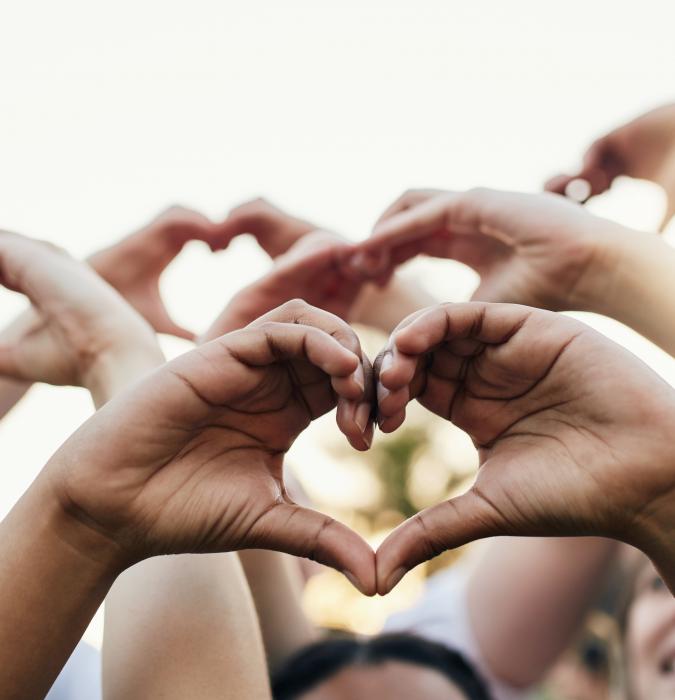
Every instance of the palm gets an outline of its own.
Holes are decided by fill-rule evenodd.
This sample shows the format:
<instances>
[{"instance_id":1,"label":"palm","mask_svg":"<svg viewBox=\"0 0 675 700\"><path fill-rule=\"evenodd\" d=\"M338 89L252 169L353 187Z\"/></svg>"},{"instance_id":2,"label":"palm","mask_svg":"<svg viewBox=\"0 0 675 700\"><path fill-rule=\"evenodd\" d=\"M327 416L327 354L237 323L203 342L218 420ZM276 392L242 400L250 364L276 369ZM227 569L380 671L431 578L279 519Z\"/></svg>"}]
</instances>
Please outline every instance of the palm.
<instances>
[{"instance_id":1,"label":"palm","mask_svg":"<svg viewBox=\"0 0 675 700\"><path fill-rule=\"evenodd\" d=\"M76 462L68 463L58 480L61 498L119 543L130 559L161 553L220 551L251 547L268 547L316 558L328 564L345 566L343 547L354 547L354 557L373 556L358 536L325 516L301 508L290 502L283 485L282 466L285 453L309 422L336 406L339 391L356 399L362 390L349 378L358 364L357 357L328 334L306 326L274 323L254 327L211 342L163 367L125 395L109 403L71 439L78 442ZM372 567L372 563L361 561L350 568Z\"/></svg>"},{"instance_id":2,"label":"palm","mask_svg":"<svg viewBox=\"0 0 675 700\"><path fill-rule=\"evenodd\" d=\"M438 195L382 221L366 245L369 250L388 249L391 263L398 264L421 253L437 257L453 259L472 267L480 275L481 281L472 298L476 300L511 302L557 310L583 307L580 290L586 282L585 275L594 255L597 239L602 233L594 218L577 205L553 195L527 195L479 189L467 192Z\"/></svg>"},{"instance_id":3,"label":"palm","mask_svg":"<svg viewBox=\"0 0 675 700\"><path fill-rule=\"evenodd\" d=\"M21 379L59 384L80 384L97 358L108 350L122 348L128 337L152 339L150 328L121 298L116 292L85 265L73 259L66 253L47 244L10 233L2 233L0 245L0 264L3 282L11 288L29 295L34 308L22 317L16 337L0 351L0 372Z\"/></svg>"},{"instance_id":4,"label":"palm","mask_svg":"<svg viewBox=\"0 0 675 700\"><path fill-rule=\"evenodd\" d=\"M351 320L352 311L364 287L364 278L360 276L356 278L348 273L345 263L353 247L336 235L318 231L304 237L279 259L271 272L236 294L207 334L209 337L243 327L256 318L290 299L301 298L312 305L326 310L346 320Z\"/></svg>"},{"instance_id":5,"label":"palm","mask_svg":"<svg viewBox=\"0 0 675 700\"><path fill-rule=\"evenodd\" d=\"M493 517L499 521L499 531L523 535L576 534L585 531L608 535L635 502L635 491L644 483L645 471L635 469L635 456L644 459L644 468L668 476L667 466L650 460L645 446L665 427L660 407L665 387L655 376L651 377L633 357L622 351L606 358L607 340L574 321L535 312L524 320L524 325L504 344L472 344L471 356L462 361L462 380L450 379L462 348L450 346L434 353L432 369L418 401L468 432L480 450L481 466L474 491L494 507ZM607 397L615 393L617 375L624 378L621 394L608 403ZM645 388L645 374L650 380L656 394L651 402Z\"/></svg>"},{"instance_id":6,"label":"palm","mask_svg":"<svg viewBox=\"0 0 675 700\"><path fill-rule=\"evenodd\" d=\"M674 408L672 390L637 359L582 324L565 317L520 306L472 303L441 306L409 318L394 335L399 354L381 379L391 393L379 403L385 431L400 425L402 409L409 396L467 432L478 448L481 465L474 486L465 494L425 511L392 534L377 555L384 580L402 561L407 569L438 552L478 538L497 535L551 536L596 534L615 537L633 543L645 508L661 512L675 491L669 446Z\"/></svg>"}]
</instances>

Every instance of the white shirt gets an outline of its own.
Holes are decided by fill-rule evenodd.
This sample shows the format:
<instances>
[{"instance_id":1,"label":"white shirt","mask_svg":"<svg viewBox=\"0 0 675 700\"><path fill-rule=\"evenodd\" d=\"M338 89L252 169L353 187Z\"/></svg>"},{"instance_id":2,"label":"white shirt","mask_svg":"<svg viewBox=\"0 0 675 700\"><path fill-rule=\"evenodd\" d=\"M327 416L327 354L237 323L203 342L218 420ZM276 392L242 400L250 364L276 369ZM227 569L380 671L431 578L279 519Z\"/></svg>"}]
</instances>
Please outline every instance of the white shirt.
<instances>
[{"instance_id":1,"label":"white shirt","mask_svg":"<svg viewBox=\"0 0 675 700\"><path fill-rule=\"evenodd\" d=\"M460 654L475 668L479 675L487 684L495 700L524 700L529 694L500 682L491 674L483 657L473 630L468 610L467 592L468 586L467 567L460 564L454 566L431 577L427 583L425 592L419 601L409 609L392 615L385 623L384 632L409 632L429 640L439 643Z\"/></svg>"},{"instance_id":2,"label":"white shirt","mask_svg":"<svg viewBox=\"0 0 675 700\"><path fill-rule=\"evenodd\" d=\"M101 700L102 693L101 686L101 664L100 653L93 647L81 641L75 649L48 694L45 700Z\"/></svg>"}]
</instances>

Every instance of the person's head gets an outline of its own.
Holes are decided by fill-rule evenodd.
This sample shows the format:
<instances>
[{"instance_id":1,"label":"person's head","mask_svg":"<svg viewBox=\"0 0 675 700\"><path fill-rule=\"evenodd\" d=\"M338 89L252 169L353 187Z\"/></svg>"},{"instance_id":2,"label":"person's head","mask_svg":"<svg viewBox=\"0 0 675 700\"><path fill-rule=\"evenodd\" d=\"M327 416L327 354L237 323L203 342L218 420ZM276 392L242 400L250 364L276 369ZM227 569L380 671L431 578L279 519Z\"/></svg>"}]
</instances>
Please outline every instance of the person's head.
<instances>
[{"instance_id":1,"label":"person's head","mask_svg":"<svg viewBox=\"0 0 675 700\"><path fill-rule=\"evenodd\" d=\"M635 566L623 622L625 659L631 700L662 700L675 698L675 599L653 566L645 556Z\"/></svg>"},{"instance_id":2,"label":"person's head","mask_svg":"<svg viewBox=\"0 0 675 700\"><path fill-rule=\"evenodd\" d=\"M441 645L407 634L386 634L364 639L348 637L331 638L309 645L296 654L272 679L273 697L277 700L335 700L348 697L352 700L370 700L374 698L386 698L390 700L407 700L412 697L421 700L491 700L486 687L469 664L457 653Z\"/></svg>"}]
</instances>

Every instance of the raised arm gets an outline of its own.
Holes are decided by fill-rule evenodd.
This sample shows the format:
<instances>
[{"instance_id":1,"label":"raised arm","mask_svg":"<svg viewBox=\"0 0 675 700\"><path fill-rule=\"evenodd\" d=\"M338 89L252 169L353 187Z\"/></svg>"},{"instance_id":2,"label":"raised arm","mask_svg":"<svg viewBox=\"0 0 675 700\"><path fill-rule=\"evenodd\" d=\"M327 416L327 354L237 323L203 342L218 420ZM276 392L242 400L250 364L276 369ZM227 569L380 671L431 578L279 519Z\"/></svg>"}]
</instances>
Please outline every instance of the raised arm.
<instances>
[{"instance_id":1,"label":"raised arm","mask_svg":"<svg viewBox=\"0 0 675 700\"><path fill-rule=\"evenodd\" d=\"M465 192L439 194L407 204L404 200L376 225L373 236L361 246L368 254L381 256L383 266L397 264L420 253L456 260L472 267L480 276L480 283L473 296L474 300L515 303L555 310L580 310L601 313L627 324L669 352L675 355L675 326L662 320L675 317L675 251L655 234L640 233L592 215L582 207L556 195L547 194L535 195L478 189Z\"/></svg>"},{"instance_id":2,"label":"raised arm","mask_svg":"<svg viewBox=\"0 0 675 700\"><path fill-rule=\"evenodd\" d=\"M155 331L189 339L195 338L192 331L182 328L171 319L160 294L159 285L160 277L166 268L189 240L201 240L214 248L226 244L217 225L195 211L179 207L171 207L142 228L113 245L92 255L88 262L95 271L114 288L148 321ZM24 396L33 381L0 377L0 419ZM0 346L16 343L34 328L38 321L33 309L22 314L0 333Z\"/></svg>"},{"instance_id":3,"label":"raised arm","mask_svg":"<svg viewBox=\"0 0 675 700\"><path fill-rule=\"evenodd\" d=\"M0 653L4 670L0 677L0 696L10 698L43 698L75 646L115 577L120 563L117 551L95 532L80 528L51 491L47 480L41 475L0 525L0 618ZM124 372L138 373L154 367L162 358L150 328L117 294L90 269L51 246L3 231L0 235L0 282L29 296L33 306L4 336L0 353L0 373L5 383L27 387L34 381L80 384L89 388L98 405L106 402L110 389Z\"/></svg>"},{"instance_id":4,"label":"raised arm","mask_svg":"<svg viewBox=\"0 0 675 700\"><path fill-rule=\"evenodd\" d=\"M338 425L358 445L360 432L354 421L354 403L362 400L364 369L349 329L342 329L341 342L316 326L308 326L311 314L303 309L304 324L283 322L286 310L250 328L208 344L165 365L104 406L63 445L2 526L0 616L12 624L3 625L0 640L3 657L0 691L3 697L41 698L116 576L134 562L159 554L227 551L249 547L269 547L314 558L346 572L365 592L374 592L373 552L356 534L327 517L292 504L284 492L280 460L298 433L315 417L335 406L339 396ZM47 617L54 635L42 634ZM55 581L50 591L44 585L45 580ZM283 410L278 410L279 397L284 397Z\"/></svg>"},{"instance_id":5,"label":"raised arm","mask_svg":"<svg viewBox=\"0 0 675 700\"><path fill-rule=\"evenodd\" d=\"M547 312L514 305L472 303L440 306L410 318L395 332L380 361L380 424L385 431L392 431L402 422L410 396L466 431L478 446L481 462L476 482L467 493L422 512L395 531L377 551L379 592L389 591L409 568L441 551L479 538L498 535L547 536L604 535L639 547L654 560L671 589L675 589L675 541L672 536L675 519L675 468L671 447L675 410L675 391L631 354L577 321Z\"/></svg>"},{"instance_id":6,"label":"raised arm","mask_svg":"<svg viewBox=\"0 0 675 700\"><path fill-rule=\"evenodd\" d=\"M621 175L650 180L662 186L668 199L663 224L667 224L675 211L675 104L666 104L639 116L613 130L594 141L584 154L582 166L576 173L553 177L546 184L547 190L561 194L573 195L568 186L575 180L581 180L588 184L581 187L582 199L602 193L611 187L614 180Z\"/></svg>"}]
</instances>

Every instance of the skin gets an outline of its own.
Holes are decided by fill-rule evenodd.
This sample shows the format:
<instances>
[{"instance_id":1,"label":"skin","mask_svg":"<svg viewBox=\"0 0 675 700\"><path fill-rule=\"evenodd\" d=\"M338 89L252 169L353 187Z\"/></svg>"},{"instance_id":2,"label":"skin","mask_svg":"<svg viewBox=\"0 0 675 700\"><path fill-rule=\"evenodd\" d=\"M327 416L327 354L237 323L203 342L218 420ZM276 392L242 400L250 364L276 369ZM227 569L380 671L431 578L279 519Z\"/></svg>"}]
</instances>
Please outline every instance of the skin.
<instances>
[{"instance_id":1,"label":"skin","mask_svg":"<svg viewBox=\"0 0 675 700\"><path fill-rule=\"evenodd\" d=\"M269 251L270 241L275 241L274 251L281 249L281 244L293 239L292 245L277 256L272 270L236 294L227 305L214 325L222 333L241 328L256 318L290 299L301 298L313 305L327 310L352 323L365 323L389 332L408 314L431 303L433 299L416 284L392 276L393 269L387 271L384 279L378 279L368 271L359 271L350 264L357 247L339 235L314 228L309 232L293 218L275 209L274 225L265 219L264 228L266 236L257 240ZM213 337L210 331L204 337ZM259 229L249 223L249 228ZM233 231L242 231L241 226Z\"/></svg>"},{"instance_id":2,"label":"skin","mask_svg":"<svg viewBox=\"0 0 675 700\"><path fill-rule=\"evenodd\" d=\"M615 550L614 542L598 538L556 539L511 538L500 540L490 547L471 576L468 603L474 632L480 645L482 655L495 677L513 686L529 687L543 676L576 632L603 578L603 574ZM309 245L308 252L300 256L293 273L286 275L287 283L280 285L275 269L239 295L213 327L216 335L230 327L218 325L229 317L236 319L236 306L250 304L249 295L257 295L261 286L270 296L268 305L282 300L273 296L279 291L309 298L316 304L332 303L331 309L344 317L391 331L406 313L422 308L433 300L413 284L396 276L383 289L368 284L351 307L345 304L338 285L329 294L317 295L327 274L320 274L327 258L330 262L328 272L338 270L345 280L351 275L330 256L314 255ZM248 550L241 555L261 620L268 660L272 668L278 667L295 651L314 640L319 632L308 623L300 604L300 588L295 563L278 553L260 550ZM423 190L408 193L382 216L382 221L400 210L422 203L441 191ZM314 235L310 232L297 248L310 242ZM329 237L325 244L331 246L330 234L318 233L318 238ZM501 604L505 596L514 603L509 606ZM536 611L535 615L523 616L522 610ZM514 633L518 635L519 645L511 644ZM570 557L578 564L569 568ZM277 261L280 267L287 255Z\"/></svg>"},{"instance_id":3,"label":"skin","mask_svg":"<svg viewBox=\"0 0 675 700\"><path fill-rule=\"evenodd\" d=\"M192 331L181 327L172 320L161 297L159 283L162 274L188 241L201 240L215 249L226 245L230 240L223 236L218 226L197 212L181 207L175 206L168 209L144 227L111 246L92 255L88 262L95 272L112 286L147 322L157 332L170 334L187 339L194 339ZM43 321L32 309L22 314L9 326L0 332L0 345L21 343L38 328ZM27 392L33 380L28 377L19 379L0 377L0 417L4 416ZM78 345L87 353L94 354L100 337L107 338L106 334L101 335L99 327L90 339L82 338ZM83 273L77 272L77 282L73 282L71 299L87 286L88 280L82 280ZM86 318L73 319L72 329L87 328ZM72 378L58 383L82 384L81 379ZM45 365L57 369L57 363L50 364L52 357L45 357ZM91 311L90 318L100 300L88 304ZM16 375L31 374L25 370ZM58 362L67 361L67 354ZM121 329L123 337L127 333Z\"/></svg>"},{"instance_id":4,"label":"skin","mask_svg":"<svg viewBox=\"0 0 675 700\"><path fill-rule=\"evenodd\" d=\"M365 273L355 280L344 272L345 264L353 249L342 237L323 231L315 231L299 239L288 251L278 258L272 271L239 292L232 298L214 324L221 331L227 331L243 327L253 320L281 303L297 297L303 297L307 302L331 312L347 320L351 320L351 312L367 279Z\"/></svg>"},{"instance_id":5,"label":"skin","mask_svg":"<svg viewBox=\"0 0 675 700\"><path fill-rule=\"evenodd\" d=\"M223 235L222 225L212 222L200 213L183 207L173 206L163 212L148 224L110 247L96 253L89 258L88 262L95 271L121 294L150 324L157 333L164 333L191 340L195 337L193 332L178 325L171 318L161 297L159 286L161 275L189 241L199 240L206 243L214 250L226 246L231 239Z\"/></svg>"},{"instance_id":6,"label":"skin","mask_svg":"<svg viewBox=\"0 0 675 700\"><path fill-rule=\"evenodd\" d=\"M592 216L580 207L557 196L518 194L480 188L463 192L428 193L416 191L404 194L376 224L371 239L363 245L367 250L387 252L395 263L421 253L459 261L472 267L482 278L472 298L476 300L518 303L554 310L586 309L588 303L601 295L608 281L591 274L591 269L605 253L604 239L615 245L614 235L619 226Z\"/></svg>"},{"instance_id":7,"label":"skin","mask_svg":"<svg viewBox=\"0 0 675 700\"><path fill-rule=\"evenodd\" d=\"M621 175L653 181L664 188L667 198L667 208L663 224L667 223L675 212L675 105L667 104L643 114L594 141L584 154L582 167L573 175L559 175L546 182L546 190L564 195L568 184L575 179L583 179L589 184L590 195L595 196L608 190L616 178Z\"/></svg>"},{"instance_id":8,"label":"skin","mask_svg":"<svg viewBox=\"0 0 675 700\"><path fill-rule=\"evenodd\" d=\"M279 470L284 450L312 417L340 403L347 408L363 399L366 372L356 352L357 340L340 320L317 311L315 326L308 326L313 313L303 306L304 324L284 322L296 304L237 334L218 339L142 377L138 383L110 401L62 446L0 526L0 600L2 673L0 677L0 696L10 698L43 698L115 579L133 563L161 553L228 551L241 546L278 546L299 555L304 553L344 570L366 593L375 591L373 551L355 534L326 516L294 506L286 497ZM73 277L80 269L81 281L91 283L83 303L98 295L109 324L114 313L131 314L142 337L148 326L114 291L87 268L51 248L8 233L1 241L2 280L29 296L44 320L38 332L6 349L4 372L30 366L21 355L31 356L38 344L45 357L91 336L81 324L89 316L71 314ZM93 363L91 351L68 353L69 362L57 362L58 372L50 377L80 378L101 390L101 403L135 372L142 355L144 368L162 361L155 346L146 352L141 341L130 355L113 355L112 345ZM338 424L351 436L360 436L348 410L338 409ZM319 328L327 323L333 335Z\"/></svg>"},{"instance_id":9,"label":"skin","mask_svg":"<svg viewBox=\"0 0 675 700\"><path fill-rule=\"evenodd\" d=\"M276 258L286 252L301 238L311 232L321 228L314 224L289 214L263 198L257 198L236 206L230 211L227 218L219 227L219 233L216 239L216 246L225 247L231 239L239 235L248 234L253 235L260 247L272 258Z\"/></svg>"},{"instance_id":10,"label":"skin","mask_svg":"<svg viewBox=\"0 0 675 700\"><path fill-rule=\"evenodd\" d=\"M129 306L113 288L102 280L87 266L73 259L64 251L47 244L8 232L0 232L0 281L5 287L26 294L32 302L32 309L26 313L0 346L0 373L9 379L31 383L37 381L60 385L74 385L88 387L98 405L103 403L118 370L143 364L147 356L161 359L153 331L144 319Z\"/></svg>"},{"instance_id":11,"label":"skin","mask_svg":"<svg viewBox=\"0 0 675 700\"><path fill-rule=\"evenodd\" d=\"M654 560L671 589L675 588L672 529L675 518L675 474L670 446L675 417L675 398L672 389L639 360L578 321L546 312L518 306L471 303L433 307L402 322L379 359L378 420L383 431L393 432L404 420L406 403L414 397L429 410L451 421L470 435L479 450L480 467L475 483L467 493L419 513L395 530L377 551L378 593L386 594L410 568L449 548L494 535L542 536L599 535L621 540L639 547ZM622 377L618 394L617 377Z\"/></svg>"},{"instance_id":12,"label":"skin","mask_svg":"<svg viewBox=\"0 0 675 700\"><path fill-rule=\"evenodd\" d=\"M465 700L465 695L453 684L441 674L436 671L400 662L388 662L377 666L353 666L342 670L316 687L301 695L299 700L341 700L348 697L353 700L367 700L378 697L385 697L391 700L406 700L411 697L422 698L426 700Z\"/></svg>"},{"instance_id":13,"label":"skin","mask_svg":"<svg viewBox=\"0 0 675 700\"><path fill-rule=\"evenodd\" d=\"M675 673L674 669L675 647L675 600L663 580L650 562L645 559L636 578L635 591L628 614L625 648L627 657L632 695L636 700L664 700L673 696L675 689Z\"/></svg>"},{"instance_id":14,"label":"skin","mask_svg":"<svg viewBox=\"0 0 675 700\"><path fill-rule=\"evenodd\" d=\"M675 284L672 273L675 262L675 251L656 235L637 232L591 214L582 207L556 195L510 193L481 188L464 192L438 193L419 191L404 194L383 216L374 229L372 237L360 246L369 255L379 255L381 268L385 269L420 254L456 260L473 268L480 275L480 282L471 299L481 301L517 303L546 309L591 311L612 317L632 327L671 353L675 353L675 334L661 319L675 313Z\"/></svg>"}]
</instances>

